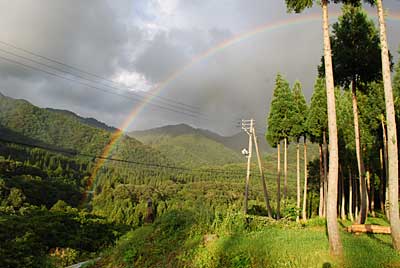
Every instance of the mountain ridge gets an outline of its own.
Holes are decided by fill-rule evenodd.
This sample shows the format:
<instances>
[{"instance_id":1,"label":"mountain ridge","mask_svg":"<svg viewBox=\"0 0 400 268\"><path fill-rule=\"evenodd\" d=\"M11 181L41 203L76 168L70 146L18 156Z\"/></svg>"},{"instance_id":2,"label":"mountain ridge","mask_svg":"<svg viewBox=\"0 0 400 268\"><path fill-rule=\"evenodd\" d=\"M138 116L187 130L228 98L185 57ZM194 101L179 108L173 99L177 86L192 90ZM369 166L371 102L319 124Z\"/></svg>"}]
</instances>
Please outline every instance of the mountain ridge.
<instances>
[{"instance_id":1,"label":"mountain ridge","mask_svg":"<svg viewBox=\"0 0 400 268\"><path fill-rule=\"evenodd\" d=\"M224 136L207 129L197 128L191 126L187 124L177 124L175 125L167 125L160 127L153 128L145 130L133 131L128 133L129 136L135 137L140 140L143 137L151 135L151 136L158 135L166 135L170 136L175 137L179 135L186 135L188 134L201 135L216 142L221 144L239 154L243 148L247 148L248 144L248 135L243 132L239 132L233 135L229 136ZM262 153L267 153L272 151L272 149L266 142L264 138L258 138L259 148Z\"/></svg>"}]
</instances>

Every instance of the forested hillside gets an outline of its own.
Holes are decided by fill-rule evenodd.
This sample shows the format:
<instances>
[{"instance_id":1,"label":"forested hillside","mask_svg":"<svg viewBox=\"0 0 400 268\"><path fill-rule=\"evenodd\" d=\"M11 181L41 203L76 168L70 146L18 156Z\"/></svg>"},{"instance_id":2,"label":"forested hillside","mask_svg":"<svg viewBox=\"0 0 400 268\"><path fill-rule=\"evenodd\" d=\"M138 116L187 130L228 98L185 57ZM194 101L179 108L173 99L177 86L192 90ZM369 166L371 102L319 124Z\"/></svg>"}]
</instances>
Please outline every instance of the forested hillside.
<instances>
[{"instance_id":1,"label":"forested hillside","mask_svg":"<svg viewBox=\"0 0 400 268\"><path fill-rule=\"evenodd\" d=\"M241 150L235 150L223 143L229 139L208 131L200 129L196 129L184 124L168 126L147 130L131 132L129 135L160 151L169 157L169 159L186 166L219 165L240 162L244 162L244 157L240 154ZM235 143L242 149L247 146L247 140L245 140L243 144L239 143Z\"/></svg>"},{"instance_id":2,"label":"forested hillside","mask_svg":"<svg viewBox=\"0 0 400 268\"><path fill-rule=\"evenodd\" d=\"M73 113L61 112L57 110L45 109L39 108L24 100L18 100L0 95L0 125L4 133L14 133L7 136L25 142L28 140L55 147L72 150L87 154L100 155L105 147L110 141L112 132L104 130L103 127L95 127L78 117ZM128 136L123 136L116 148L112 153L113 156L131 160L135 160L148 163L168 163L167 158L155 150ZM96 124L103 126L105 124Z\"/></svg>"}]
</instances>

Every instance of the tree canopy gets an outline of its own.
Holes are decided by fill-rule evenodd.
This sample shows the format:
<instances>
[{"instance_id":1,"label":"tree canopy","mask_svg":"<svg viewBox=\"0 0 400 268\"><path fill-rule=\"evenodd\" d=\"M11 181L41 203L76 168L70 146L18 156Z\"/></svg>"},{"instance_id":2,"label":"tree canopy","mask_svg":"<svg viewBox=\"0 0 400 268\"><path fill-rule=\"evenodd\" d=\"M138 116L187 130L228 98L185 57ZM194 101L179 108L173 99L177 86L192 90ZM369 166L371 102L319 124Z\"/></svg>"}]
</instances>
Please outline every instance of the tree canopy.
<instances>
[{"instance_id":1,"label":"tree canopy","mask_svg":"<svg viewBox=\"0 0 400 268\"><path fill-rule=\"evenodd\" d=\"M267 121L267 134L266 136L268 143L275 148L278 142L285 138L289 138L290 136L292 126L293 106L293 101L289 83L283 78L281 74L278 74L276 78L274 92Z\"/></svg>"},{"instance_id":2,"label":"tree canopy","mask_svg":"<svg viewBox=\"0 0 400 268\"><path fill-rule=\"evenodd\" d=\"M381 56L379 35L372 20L368 19L367 15L360 6L344 5L342 9L343 15L339 17L339 21L334 24L331 37L332 55L335 84L345 87L348 87L352 82L359 86L368 82L380 80L382 76L381 67ZM322 57L322 62L319 71L320 76L324 76L324 62Z\"/></svg>"}]
</instances>

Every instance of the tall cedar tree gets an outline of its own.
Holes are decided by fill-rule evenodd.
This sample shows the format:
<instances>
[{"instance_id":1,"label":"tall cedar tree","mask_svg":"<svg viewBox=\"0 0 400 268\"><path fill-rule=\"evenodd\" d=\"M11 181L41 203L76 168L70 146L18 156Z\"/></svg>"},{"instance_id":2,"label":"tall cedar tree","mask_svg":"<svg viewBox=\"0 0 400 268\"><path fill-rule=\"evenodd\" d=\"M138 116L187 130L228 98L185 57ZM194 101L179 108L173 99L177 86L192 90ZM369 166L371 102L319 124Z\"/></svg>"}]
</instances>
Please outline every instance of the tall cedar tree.
<instances>
[{"instance_id":1,"label":"tall cedar tree","mask_svg":"<svg viewBox=\"0 0 400 268\"><path fill-rule=\"evenodd\" d=\"M304 155L306 160L306 126L307 104L299 81L296 81L293 87L292 94L293 99L293 103L292 126L290 136L296 141L297 161L296 160L297 166L297 207L298 213L300 213L301 197L300 169L300 157L299 142L301 137L305 138L304 139ZM307 177L305 172L305 181L304 198L304 202L306 202L307 186ZM305 219L306 205L304 203L303 208L302 213L302 218ZM306 161L305 163L305 170L307 170ZM297 217L297 222L299 219L299 214Z\"/></svg>"},{"instance_id":2,"label":"tall cedar tree","mask_svg":"<svg viewBox=\"0 0 400 268\"><path fill-rule=\"evenodd\" d=\"M397 135L394 106L392 85L391 81L390 58L387 41L385 20L382 0L368 0L367 2L376 4L378 16L380 32L381 55L382 65L382 74L384 86L386 110L387 131L388 143L388 168L389 200L389 210L392 240L394 248L398 251L400 251L400 220L399 215L398 192L398 148Z\"/></svg>"},{"instance_id":3,"label":"tall cedar tree","mask_svg":"<svg viewBox=\"0 0 400 268\"><path fill-rule=\"evenodd\" d=\"M378 196L381 201L385 200L385 183L383 175L385 173L379 160L380 158L379 152L384 150L384 143L382 119L384 119L385 107L383 84L374 82L369 84L365 94L359 94L360 128L362 135L362 142L367 153L365 154L366 166L366 174L367 188L369 192L369 209L373 216L374 214L375 202L376 196ZM380 195L375 195L375 189L374 185L375 177L373 174L374 169L377 174L381 174L379 183ZM368 175L371 174L371 175L368 181Z\"/></svg>"},{"instance_id":4,"label":"tall cedar tree","mask_svg":"<svg viewBox=\"0 0 400 268\"><path fill-rule=\"evenodd\" d=\"M329 0L322 0L320 1L316 1L321 3L322 10L324 55L325 65L325 71L327 95L327 110L328 118L329 140L330 149L329 170L329 182L327 201L327 228L331 254L335 256L342 257L343 253L342 244L340 240L339 229L337 219L337 205L338 179L338 145L337 136L336 113L336 109L334 87L334 79L332 67L331 46L330 47L329 27L328 8ZM288 11L293 11L300 14L304 9L312 7L314 0L285 0Z\"/></svg>"},{"instance_id":5,"label":"tall cedar tree","mask_svg":"<svg viewBox=\"0 0 400 268\"><path fill-rule=\"evenodd\" d=\"M267 121L267 131L266 138L269 144L273 147L277 147L278 160L277 169L278 173L277 180L277 218L280 218L280 142L283 140L287 140L290 134L292 125L291 119L292 121L293 106L292 97L289 84L279 73L276 78L275 87L272 101L271 102L270 109Z\"/></svg>"},{"instance_id":6,"label":"tall cedar tree","mask_svg":"<svg viewBox=\"0 0 400 268\"><path fill-rule=\"evenodd\" d=\"M382 77L384 86L386 113L387 131L388 169L389 199L389 214L391 229L391 233L393 245L396 250L400 252L400 219L399 215L398 192L398 151L397 132L392 84L391 79L391 69L390 56L388 48L384 10L382 0L365 0L363 1L372 5L376 5L380 32L381 59L382 73ZM345 2L354 5L360 5L361 1L359 0L344 0L340 2Z\"/></svg>"},{"instance_id":7,"label":"tall cedar tree","mask_svg":"<svg viewBox=\"0 0 400 268\"><path fill-rule=\"evenodd\" d=\"M319 215L321 217L325 214L324 210L326 198L326 191L323 190L328 187L323 187L327 185L326 177L327 173L324 170L322 162L323 158L326 160L327 156L326 144L324 147L324 157L322 157L322 147L323 141L327 141L322 137L326 137L326 133L328 130L327 105L326 90L326 86L325 79L321 78L317 78L314 87L314 91L311 100L310 106L308 112L306 124L307 128L311 141L319 143L320 147L320 190Z\"/></svg>"},{"instance_id":8,"label":"tall cedar tree","mask_svg":"<svg viewBox=\"0 0 400 268\"><path fill-rule=\"evenodd\" d=\"M351 86L355 138L358 172L360 180L361 192L360 200L361 200L360 214L358 218L358 223L365 223L367 215L367 190L365 176L365 170L360 141L360 135L359 116L356 91L365 89L365 84L371 81L375 81L379 79L381 75L381 68L379 67L380 57L379 37L375 28L373 21L369 20L366 14L360 6L344 5L342 9L343 13L338 22L333 25L333 34L331 35L333 67L335 75L335 83L342 86L347 89ZM324 75L323 64L320 69L320 75Z\"/></svg>"}]
</instances>

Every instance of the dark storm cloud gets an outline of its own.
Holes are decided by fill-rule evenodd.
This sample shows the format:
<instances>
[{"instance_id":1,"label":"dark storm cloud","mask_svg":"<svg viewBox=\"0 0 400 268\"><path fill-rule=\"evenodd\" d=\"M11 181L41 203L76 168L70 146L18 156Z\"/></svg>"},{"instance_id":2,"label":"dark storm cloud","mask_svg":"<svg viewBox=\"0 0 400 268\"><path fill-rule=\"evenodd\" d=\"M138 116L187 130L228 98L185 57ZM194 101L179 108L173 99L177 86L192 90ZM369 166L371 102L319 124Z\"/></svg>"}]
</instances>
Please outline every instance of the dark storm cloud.
<instances>
[{"instance_id":1,"label":"dark storm cloud","mask_svg":"<svg viewBox=\"0 0 400 268\"><path fill-rule=\"evenodd\" d=\"M80 1L56 1L48 0L38 1L18 0L10 1L0 0L0 40L14 44L110 79L123 74L133 74L148 81L136 80L130 87L155 86L176 71L191 63L192 59L234 36L250 31L257 26L301 15L287 14L283 1L230 1L194 0ZM271 98L276 74L280 72L292 83L299 80L308 99L311 95L317 67L322 53L322 35L320 22L298 24L271 30L266 30L218 50L187 68L161 91L161 96L176 101L199 107L202 114L195 118L185 115L185 107L173 107L183 113L176 113L148 105L140 114L130 128L139 129L182 122L228 134L235 132L235 120L244 117L255 117L259 131L265 129L265 118ZM115 126L120 125L137 103L129 98L107 93L5 62L0 59L0 91L9 96L26 99L37 105L71 110L83 116L90 116ZM400 41L399 22L388 20L388 34L393 55ZM400 11L399 1L385 1L385 7L392 11ZM129 95L127 91L105 88L117 94ZM320 7L315 7L305 13L320 13ZM6 49L17 53L21 52L0 45L0 49ZM0 52L0 57L16 58ZM330 10L339 10L339 6L332 6ZM20 59L23 63L33 64Z\"/></svg>"}]
</instances>

